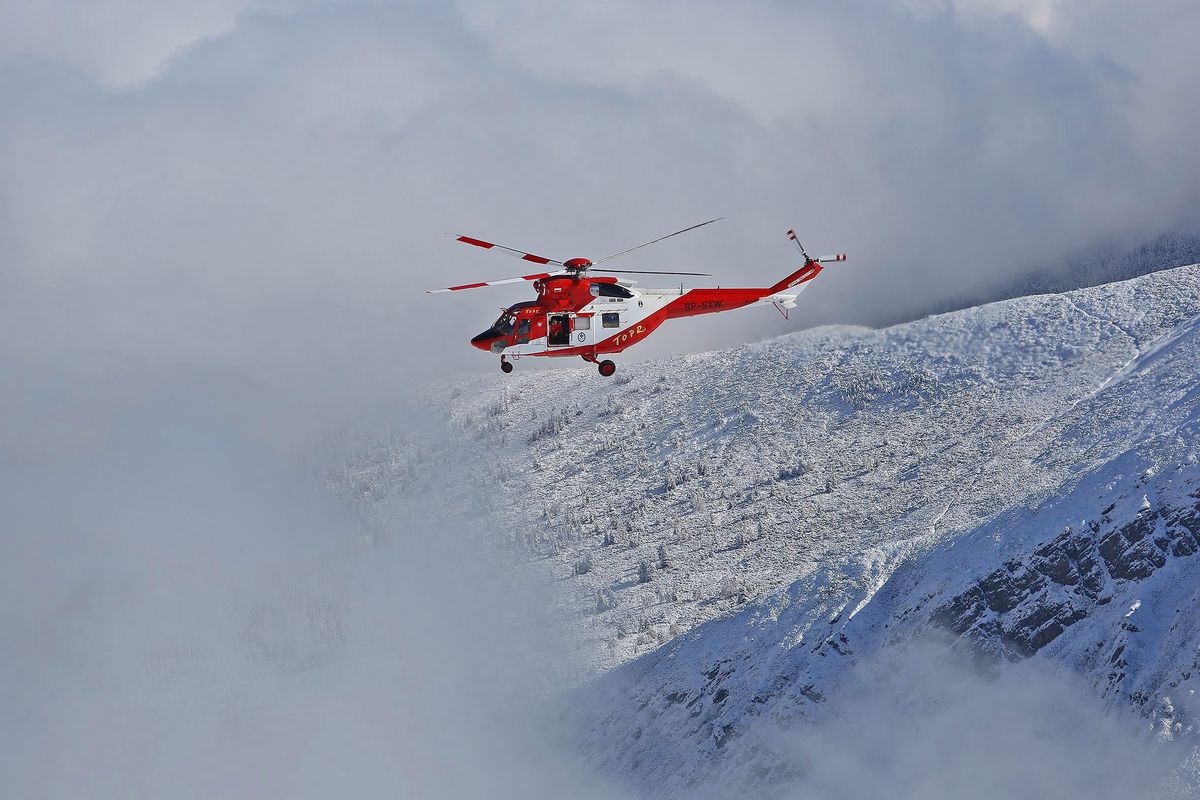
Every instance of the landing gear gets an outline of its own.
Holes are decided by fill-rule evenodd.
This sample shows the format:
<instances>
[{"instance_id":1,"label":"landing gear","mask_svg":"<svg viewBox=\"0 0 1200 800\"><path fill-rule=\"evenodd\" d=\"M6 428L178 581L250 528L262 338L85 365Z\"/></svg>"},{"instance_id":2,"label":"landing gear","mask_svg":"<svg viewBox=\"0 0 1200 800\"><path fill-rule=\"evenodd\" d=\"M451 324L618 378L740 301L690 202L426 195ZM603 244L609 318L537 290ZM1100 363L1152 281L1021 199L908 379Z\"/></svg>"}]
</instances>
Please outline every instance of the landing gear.
<instances>
[{"instance_id":1,"label":"landing gear","mask_svg":"<svg viewBox=\"0 0 1200 800\"><path fill-rule=\"evenodd\" d=\"M500 366L501 370L505 373L511 373L513 370L513 364L507 360L503 357L501 357Z\"/></svg>"},{"instance_id":2,"label":"landing gear","mask_svg":"<svg viewBox=\"0 0 1200 800\"><path fill-rule=\"evenodd\" d=\"M606 359L602 361L597 361L595 352L581 354L581 357L588 362L598 364L598 370L601 376L609 377L616 373L616 364L611 360Z\"/></svg>"}]
</instances>

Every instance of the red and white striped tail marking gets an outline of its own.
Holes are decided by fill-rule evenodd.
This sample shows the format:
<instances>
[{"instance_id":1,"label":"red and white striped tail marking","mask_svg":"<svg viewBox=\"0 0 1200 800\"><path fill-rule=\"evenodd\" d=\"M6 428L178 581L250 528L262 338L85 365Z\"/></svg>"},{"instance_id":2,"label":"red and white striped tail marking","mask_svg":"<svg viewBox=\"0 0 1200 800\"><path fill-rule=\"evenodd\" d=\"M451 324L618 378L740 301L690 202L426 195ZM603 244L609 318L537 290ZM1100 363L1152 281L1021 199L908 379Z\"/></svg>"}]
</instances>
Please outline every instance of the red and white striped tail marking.
<instances>
[{"instance_id":1,"label":"red and white striped tail marking","mask_svg":"<svg viewBox=\"0 0 1200 800\"><path fill-rule=\"evenodd\" d=\"M448 292L506 284L517 283L525 281L533 281L549 277L551 273L539 273L530 275L492 281L478 282L444 288L429 290L425 293L439 293Z\"/></svg>"},{"instance_id":2,"label":"red and white striped tail marking","mask_svg":"<svg viewBox=\"0 0 1200 800\"><path fill-rule=\"evenodd\" d=\"M809 261L791 278L783 288L785 290L800 286L814 279L823 269L816 262Z\"/></svg>"},{"instance_id":3,"label":"red and white striped tail marking","mask_svg":"<svg viewBox=\"0 0 1200 800\"><path fill-rule=\"evenodd\" d=\"M837 262L846 261L848 257L844 254L837 254L835 255L825 256L814 259L813 260L820 263Z\"/></svg>"},{"instance_id":4,"label":"red and white striped tail marking","mask_svg":"<svg viewBox=\"0 0 1200 800\"><path fill-rule=\"evenodd\" d=\"M463 235L453 234L447 234L460 242L489 250L496 249L514 257L534 263L546 265L551 264L563 267L563 262L551 259L516 249Z\"/></svg>"}]
</instances>

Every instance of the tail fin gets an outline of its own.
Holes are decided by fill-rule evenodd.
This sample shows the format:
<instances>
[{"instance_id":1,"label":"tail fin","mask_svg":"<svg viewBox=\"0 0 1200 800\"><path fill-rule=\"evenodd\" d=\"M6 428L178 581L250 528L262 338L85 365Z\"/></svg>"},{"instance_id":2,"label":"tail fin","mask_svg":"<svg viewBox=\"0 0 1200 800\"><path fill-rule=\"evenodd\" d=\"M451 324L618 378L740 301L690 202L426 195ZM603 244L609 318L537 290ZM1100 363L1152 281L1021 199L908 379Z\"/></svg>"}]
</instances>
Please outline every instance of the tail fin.
<instances>
[{"instance_id":1,"label":"tail fin","mask_svg":"<svg viewBox=\"0 0 1200 800\"><path fill-rule=\"evenodd\" d=\"M770 287L769 292L773 294L793 287L811 280L816 277L823 268L820 264L814 261L808 261L799 269L789 275Z\"/></svg>"}]
</instances>

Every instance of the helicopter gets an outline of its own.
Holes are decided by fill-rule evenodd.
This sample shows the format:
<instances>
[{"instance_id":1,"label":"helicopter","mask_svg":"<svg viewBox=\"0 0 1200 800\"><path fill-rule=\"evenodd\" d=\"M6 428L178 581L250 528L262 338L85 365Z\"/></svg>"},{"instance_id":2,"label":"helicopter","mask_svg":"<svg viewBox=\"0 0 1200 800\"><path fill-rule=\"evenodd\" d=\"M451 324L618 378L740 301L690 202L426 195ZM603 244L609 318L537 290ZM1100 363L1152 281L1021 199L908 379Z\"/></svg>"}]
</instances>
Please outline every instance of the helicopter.
<instances>
[{"instance_id":1,"label":"helicopter","mask_svg":"<svg viewBox=\"0 0 1200 800\"><path fill-rule=\"evenodd\" d=\"M798 246L804 259L803 265L771 286L763 288L734 288L660 289L638 288L637 281L612 276L631 274L712 277L709 273L597 269L600 264L723 219L717 217L594 261L580 257L557 260L469 236L446 234L459 242L556 269L505 279L477 282L426 291L430 293L454 292L499 285L532 282L538 299L517 303L505 309L490 327L470 340L473 347L499 356L501 370L509 374L520 357L578 357L597 366L601 376L615 375L616 362L602 356L620 353L648 337L666 320L758 306L774 306L786 319L798 296L821 271L824 263L846 261L846 254L810 258L792 229L787 237Z\"/></svg>"}]
</instances>

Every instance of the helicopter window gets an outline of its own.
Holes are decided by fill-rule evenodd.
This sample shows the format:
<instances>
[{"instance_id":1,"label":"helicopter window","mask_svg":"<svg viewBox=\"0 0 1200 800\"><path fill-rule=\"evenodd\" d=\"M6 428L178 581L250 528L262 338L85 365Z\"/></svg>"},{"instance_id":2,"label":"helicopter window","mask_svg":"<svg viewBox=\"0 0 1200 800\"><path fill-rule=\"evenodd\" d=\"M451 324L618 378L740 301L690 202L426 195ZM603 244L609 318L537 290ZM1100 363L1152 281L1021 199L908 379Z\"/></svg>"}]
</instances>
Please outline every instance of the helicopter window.
<instances>
[{"instance_id":1,"label":"helicopter window","mask_svg":"<svg viewBox=\"0 0 1200 800\"><path fill-rule=\"evenodd\" d=\"M500 315L500 316L494 324L493 329L502 335L508 336L512 333L515 321L514 317L510 312L506 311Z\"/></svg>"},{"instance_id":2,"label":"helicopter window","mask_svg":"<svg viewBox=\"0 0 1200 800\"><path fill-rule=\"evenodd\" d=\"M591 330L591 317L575 317L573 320L573 330Z\"/></svg>"},{"instance_id":3,"label":"helicopter window","mask_svg":"<svg viewBox=\"0 0 1200 800\"><path fill-rule=\"evenodd\" d=\"M524 319L519 322L517 329L516 340L518 344L524 344L529 342L530 328L530 319Z\"/></svg>"},{"instance_id":4,"label":"helicopter window","mask_svg":"<svg viewBox=\"0 0 1200 800\"><path fill-rule=\"evenodd\" d=\"M591 283L589 286L589 292L596 297L625 298L629 298L633 297L632 292L625 288L616 284L606 283Z\"/></svg>"},{"instance_id":5,"label":"helicopter window","mask_svg":"<svg viewBox=\"0 0 1200 800\"><path fill-rule=\"evenodd\" d=\"M620 328L620 316L618 312L607 312L602 315L602 324L604 328Z\"/></svg>"}]
</instances>

